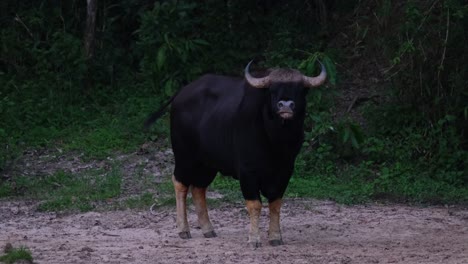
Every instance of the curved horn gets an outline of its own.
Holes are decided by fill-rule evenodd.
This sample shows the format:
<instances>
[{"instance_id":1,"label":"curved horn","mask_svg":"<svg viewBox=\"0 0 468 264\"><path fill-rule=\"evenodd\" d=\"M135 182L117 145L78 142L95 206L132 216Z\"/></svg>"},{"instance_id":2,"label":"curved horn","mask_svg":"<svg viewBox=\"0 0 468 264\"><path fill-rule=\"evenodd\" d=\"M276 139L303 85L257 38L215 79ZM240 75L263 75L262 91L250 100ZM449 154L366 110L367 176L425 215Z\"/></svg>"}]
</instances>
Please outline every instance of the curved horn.
<instances>
[{"instance_id":1,"label":"curved horn","mask_svg":"<svg viewBox=\"0 0 468 264\"><path fill-rule=\"evenodd\" d=\"M244 71L245 78L246 80L252 87L257 88L267 88L269 85L269 78L268 76L261 78L256 78L252 76L249 72L249 68L253 60L247 64L247 65Z\"/></svg>"},{"instance_id":2,"label":"curved horn","mask_svg":"<svg viewBox=\"0 0 468 264\"><path fill-rule=\"evenodd\" d=\"M325 82L327 75L324 65L319 61L317 60L320 63L321 67L321 72L318 76L314 77L310 77L303 75L303 82L305 87L310 87L308 88L316 87L321 85Z\"/></svg>"}]
</instances>

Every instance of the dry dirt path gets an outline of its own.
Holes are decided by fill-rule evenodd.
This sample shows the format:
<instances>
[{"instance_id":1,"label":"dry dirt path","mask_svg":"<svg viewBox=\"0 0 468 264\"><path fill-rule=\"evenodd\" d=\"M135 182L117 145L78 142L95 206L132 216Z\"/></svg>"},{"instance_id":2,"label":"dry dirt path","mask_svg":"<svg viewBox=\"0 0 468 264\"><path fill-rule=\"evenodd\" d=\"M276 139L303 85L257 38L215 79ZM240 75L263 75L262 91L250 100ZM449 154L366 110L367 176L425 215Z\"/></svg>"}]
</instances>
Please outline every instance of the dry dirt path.
<instances>
[{"instance_id":1,"label":"dry dirt path","mask_svg":"<svg viewBox=\"0 0 468 264\"><path fill-rule=\"evenodd\" d=\"M148 211L113 211L63 215L36 212L33 205L22 202L0 201L0 246L10 242L15 247L25 245L31 250L35 263L237 263L441 263L468 263L468 208L427 207L413 207L398 205L375 205L343 206L331 202L311 200L286 200L282 213L282 221L284 246L272 247L266 242L267 208L262 211L263 246L255 250L246 246L248 223L247 213L242 205L227 205L209 211L219 237L206 240L198 229L192 228L192 240L182 240L176 235L174 211L170 208L156 210L154 216ZM189 222L193 228L197 224L191 207Z\"/></svg>"}]
</instances>

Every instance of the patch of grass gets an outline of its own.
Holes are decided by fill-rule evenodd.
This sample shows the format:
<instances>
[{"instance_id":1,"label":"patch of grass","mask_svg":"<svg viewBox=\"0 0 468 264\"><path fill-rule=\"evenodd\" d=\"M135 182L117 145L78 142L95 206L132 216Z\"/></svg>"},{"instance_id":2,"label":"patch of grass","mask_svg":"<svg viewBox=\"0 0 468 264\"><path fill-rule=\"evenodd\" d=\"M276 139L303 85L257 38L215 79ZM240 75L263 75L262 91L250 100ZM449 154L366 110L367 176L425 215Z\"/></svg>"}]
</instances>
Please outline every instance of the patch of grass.
<instances>
[{"instance_id":1,"label":"patch of grass","mask_svg":"<svg viewBox=\"0 0 468 264\"><path fill-rule=\"evenodd\" d=\"M368 201L372 193L371 187L356 179L351 181L341 181L337 178L320 176L303 178L304 177L293 176L290 181L284 197L295 198L300 197L304 197L322 199L331 199L341 203L358 203ZM222 201L230 203L237 202L242 202L243 198L239 181L230 177L218 176L214 181L210 187L223 195Z\"/></svg>"},{"instance_id":2,"label":"patch of grass","mask_svg":"<svg viewBox=\"0 0 468 264\"><path fill-rule=\"evenodd\" d=\"M369 163L362 163L358 166L349 166L336 171L341 174L338 176L331 174L297 174L292 176L284 197L296 198L300 197L305 198L328 199L333 200L339 203L348 204L364 203L374 200L385 200L401 202L438 204L449 203L468 204L468 186L462 185L456 185L442 182L436 179L431 179L429 176L417 174L419 170L404 170L397 164L391 167L374 168L373 164ZM224 196L221 202L239 202L243 201L240 185L238 181L230 177L217 176L210 188L219 192ZM217 199L214 203L220 202Z\"/></svg>"},{"instance_id":3,"label":"patch of grass","mask_svg":"<svg viewBox=\"0 0 468 264\"><path fill-rule=\"evenodd\" d=\"M243 201L244 199L241 192L240 185L239 181L229 176L218 175L210 186L210 188L218 192L224 196L221 200L223 202L233 203ZM220 199L211 199L213 204L217 203Z\"/></svg>"},{"instance_id":4,"label":"patch of grass","mask_svg":"<svg viewBox=\"0 0 468 264\"><path fill-rule=\"evenodd\" d=\"M86 130L81 133L68 141L66 145L65 144L66 149L83 151L87 157L101 159L112 156L115 149L126 149L130 148L127 141L128 140L119 128L120 127L105 126L107 127L100 127L96 129Z\"/></svg>"},{"instance_id":5,"label":"patch of grass","mask_svg":"<svg viewBox=\"0 0 468 264\"><path fill-rule=\"evenodd\" d=\"M13 196L13 188L12 188L10 183L5 181L0 181L0 198L5 197Z\"/></svg>"},{"instance_id":6,"label":"patch of grass","mask_svg":"<svg viewBox=\"0 0 468 264\"><path fill-rule=\"evenodd\" d=\"M31 254L30 250L25 247L15 248L11 248L11 244L7 244L8 248L6 246L5 251L5 255L0 256L0 262L2 262L8 264L16 263L18 261L26 261L30 263L34 262L33 261L33 258Z\"/></svg>"},{"instance_id":7,"label":"patch of grass","mask_svg":"<svg viewBox=\"0 0 468 264\"><path fill-rule=\"evenodd\" d=\"M155 201L152 193L147 192L138 196L129 198L124 201L125 207L133 209L138 208L138 209L147 208L151 206L151 205L155 203Z\"/></svg>"},{"instance_id":8,"label":"patch of grass","mask_svg":"<svg viewBox=\"0 0 468 264\"><path fill-rule=\"evenodd\" d=\"M77 94L71 94L58 95L41 102L42 108L37 108L36 98L42 98L42 92L38 94L32 93L28 94L12 92L16 96L13 101L14 105L4 109L0 108L0 116L5 125L0 128L0 170L7 167L10 161L21 155L24 149L40 147L57 147L64 150L76 150L82 152L88 159L102 159L112 155L116 152L126 152L135 151L147 138L149 134L143 131L143 123L146 117L159 106L158 99L147 95L150 91L134 91L130 92L120 89L112 92L103 88L102 92L97 91L92 98L82 98ZM168 137L169 122L163 118L152 128L152 132L158 132L160 136Z\"/></svg>"},{"instance_id":9,"label":"patch of grass","mask_svg":"<svg viewBox=\"0 0 468 264\"><path fill-rule=\"evenodd\" d=\"M349 204L365 202L369 200L372 194L372 186L366 184L358 179L345 180L334 177L318 176L305 178L293 176L291 179L285 194L285 197L304 197L322 199L330 199L340 203Z\"/></svg>"},{"instance_id":10,"label":"patch of grass","mask_svg":"<svg viewBox=\"0 0 468 264\"><path fill-rule=\"evenodd\" d=\"M101 170L92 170L78 174L73 174L60 171L48 176L34 178L22 176L23 177L13 177L10 182L4 182L0 184L0 188L2 196L23 196L32 198L42 200L38 210L49 211L76 210L83 211L88 211L93 209L96 203L105 202L119 195L121 191L121 172L115 168L108 172L104 172Z\"/></svg>"},{"instance_id":11,"label":"patch of grass","mask_svg":"<svg viewBox=\"0 0 468 264\"><path fill-rule=\"evenodd\" d=\"M452 182L448 180L453 176L430 175L425 169L419 169L413 165L403 164L397 163L383 167L376 173L370 184L373 184L373 194L372 198L377 199L388 199L405 202L440 204L468 204L468 186L462 182ZM434 178L437 176L444 179ZM439 172L440 175L445 172ZM460 178L459 175L454 178Z\"/></svg>"},{"instance_id":12,"label":"patch of grass","mask_svg":"<svg viewBox=\"0 0 468 264\"><path fill-rule=\"evenodd\" d=\"M78 124L70 133L63 137L63 143L65 149L82 151L87 157L101 159L113 155L116 151L121 152L127 152L134 151L144 142L146 138L157 134L161 137L168 137L169 131L169 123L167 118L161 118L156 125L153 126L150 133L146 133L143 129L143 123L147 116L153 111L152 106L157 105L151 100L147 100L137 97L130 97L125 100L119 99L115 104L102 109L101 112L92 116L89 121ZM116 109L113 107L121 107Z\"/></svg>"},{"instance_id":13,"label":"patch of grass","mask_svg":"<svg viewBox=\"0 0 468 264\"><path fill-rule=\"evenodd\" d=\"M166 181L165 180L160 183L156 186L156 189L158 196L155 201L158 206L173 205L175 205L175 200L174 189L172 181L168 176Z\"/></svg>"},{"instance_id":14,"label":"patch of grass","mask_svg":"<svg viewBox=\"0 0 468 264\"><path fill-rule=\"evenodd\" d=\"M173 207L176 203L173 184L169 177L166 178L168 179L154 185L155 194L148 192L142 194L138 196L127 199L124 203L124 205L130 208L147 208L154 204L157 207ZM215 207L220 206L225 203L236 203L244 201L242 195L238 181L230 177L222 176L218 175L208 189L218 192L222 195L222 199L214 198L207 198L208 207ZM192 199L190 193L187 199L187 204L192 204Z\"/></svg>"},{"instance_id":15,"label":"patch of grass","mask_svg":"<svg viewBox=\"0 0 468 264\"><path fill-rule=\"evenodd\" d=\"M341 181L337 178L320 176L316 177L309 177L305 178L301 177L293 176L290 181L288 187L284 196L292 198L303 197L322 199L331 199L341 203L358 203L368 201L372 194L372 190L371 186L365 184L357 179L350 181ZM226 202L230 203L237 202L242 202L243 198L239 181L230 177L218 176L211 185L210 188L220 192L223 196L222 202Z\"/></svg>"},{"instance_id":16,"label":"patch of grass","mask_svg":"<svg viewBox=\"0 0 468 264\"><path fill-rule=\"evenodd\" d=\"M350 166L337 170L338 176L332 174L326 175L322 174L297 176L293 176L286 192L286 197L308 197L320 199L330 199L340 203L351 204L367 202L373 200L378 200L398 202L425 204L468 204L468 186L461 184L455 184L431 178L430 174L426 176L424 170L415 168L412 164L405 166L398 163L381 166L376 166L370 163L362 163L357 166Z\"/></svg>"},{"instance_id":17,"label":"patch of grass","mask_svg":"<svg viewBox=\"0 0 468 264\"><path fill-rule=\"evenodd\" d=\"M123 204L127 208L133 208L146 209L155 204L157 207L174 206L176 203L173 186L172 182L168 176L167 179L159 183L155 183L151 184L151 189L155 191L155 193L146 191L142 194L125 200ZM146 179L141 179L142 181L146 181Z\"/></svg>"},{"instance_id":18,"label":"patch of grass","mask_svg":"<svg viewBox=\"0 0 468 264\"><path fill-rule=\"evenodd\" d=\"M52 211L57 211L69 209L78 209L81 211L88 211L93 209L95 202L105 201L116 197L120 194L121 186L121 172L115 169L103 174L99 171L92 172L74 177L74 175L59 172L45 183L49 186L57 186L57 188L53 188L45 198L45 202L39 206L39 210Z\"/></svg>"}]
</instances>

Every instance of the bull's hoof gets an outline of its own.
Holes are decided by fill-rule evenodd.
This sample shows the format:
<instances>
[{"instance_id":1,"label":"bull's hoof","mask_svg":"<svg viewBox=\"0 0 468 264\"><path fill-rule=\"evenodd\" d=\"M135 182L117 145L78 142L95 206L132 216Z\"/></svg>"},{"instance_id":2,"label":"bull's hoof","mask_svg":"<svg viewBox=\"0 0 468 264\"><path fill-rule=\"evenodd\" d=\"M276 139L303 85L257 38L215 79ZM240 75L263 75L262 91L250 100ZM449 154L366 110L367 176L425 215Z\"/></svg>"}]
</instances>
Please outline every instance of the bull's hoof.
<instances>
[{"instance_id":1,"label":"bull's hoof","mask_svg":"<svg viewBox=\"0 0 468 264\"><path fill-rule=\"evenodd\" d=\"M208 232L203 234L205 238L212 238L217 237L216 233L214 232L216 231L210 231Z\"/></svg>"},{"instance_id":2,"label":"bull's hoof","mask_svg":"<svg viewBox=\"0 0 468 264\"><path fill-rule=\"evenodd\" d=\"M248 242L248 246L253 249L257 249L257 248L261 247L262 243L261 245L261 242Z\"/></svg>"},{"instance_id":3,"label":"bull's hoof","mask_svg":"<svg viewBox=\"0 0 468 264\"><path fill-rule=\"evenodd\" d=\"M283 241L280 239L276 239L278 240L270 240L269 243L271 246L277 246L284 245Z\"/></svg>"},{"instance_id":4,"label":"bull's hoof","mask_svg":"<svg viewBox=\"0 0 468 264\"><path fill-rule=\"evenodd\" d=\"M183 239L190 239L191 237L191 235L189 231L185 231L183 232L179 232L179 237Z\"/></svg>"}]
</instances>

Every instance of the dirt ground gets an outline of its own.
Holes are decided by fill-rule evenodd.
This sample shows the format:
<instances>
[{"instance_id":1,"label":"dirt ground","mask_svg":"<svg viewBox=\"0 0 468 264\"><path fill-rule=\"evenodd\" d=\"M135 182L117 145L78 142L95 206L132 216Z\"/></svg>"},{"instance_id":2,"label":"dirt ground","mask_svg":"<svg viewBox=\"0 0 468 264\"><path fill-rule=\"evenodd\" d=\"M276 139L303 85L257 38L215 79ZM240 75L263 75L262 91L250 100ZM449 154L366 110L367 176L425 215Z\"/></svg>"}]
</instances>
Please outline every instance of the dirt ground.
<instances>
[{"instance_id":1,"label":"dirt ground","mask_svg":"<svg viewBox=\"0 0 468 264\"><path fill-rule=\"evenodd\" d=\"M192 230L192 239L183 240L178 237L175 226L175 211L171 208L157 208L153 213L149 211L111 211L61 215L56 213L41 213L36 211L34 202L0 201L0 245L26 246L31 250L35 263L242 263L447 263L468 263L468 209L451 207L414 207L398 205L375 205L343 206L333 202L310 200L286 200L282 212L283 246L271 247L266 240L267 208L262 211L261 226L263 231L262 248L254 249L247 247L248 215L243 205L225 205L209 211L219 237L206 239L197 228L194 208L190 207L189 220Z\"/></svg>"},{"instance_id":2,"label":"dirt ground","mask_svg":"<svg viewBox=\"0 0 468 264\"><path fill-rule=\"evenodd\" d=\"M263 246L254 250L247 245L249 222L247 211L242 203L217 206L209 211L218 237L209 239L204 238L200 230L196 228L196 219L193 206L189 207L189 222L192 228L192 239L182 241L177 234L175 220L175 208L156 208L152 213L148 210L107 211L103 210L79 214L47 213L37 211L37 202L0 200L0 249L9 243L16 247L25 246L31 250L35 263L220 263L224 264L239 263L398 263L468 263L468 207L435 206L421 207L393 204L389 205L375 204L347 206L328 201L297 199L287 199L282 210L283 246L273 247L268 244L267 237L268 215L266 206L262 212L261 224ZM92 168L109 168L115 160L95 161L84 161L77 155L63 154L59 151L27 151L4 176L6 180L14 174L27 176L48 175L60 169L74 174ZM144 192L144 186L139 186L134 177L140 171L153 177L158 182L172 171L172 155L170 151L155 151L159 146L145 145L137 152L127 155L118 155L115 159L123 164L122 197ZM218 194L209 192L208 197L216 198Z\"/></svg>"}]
</instances>

